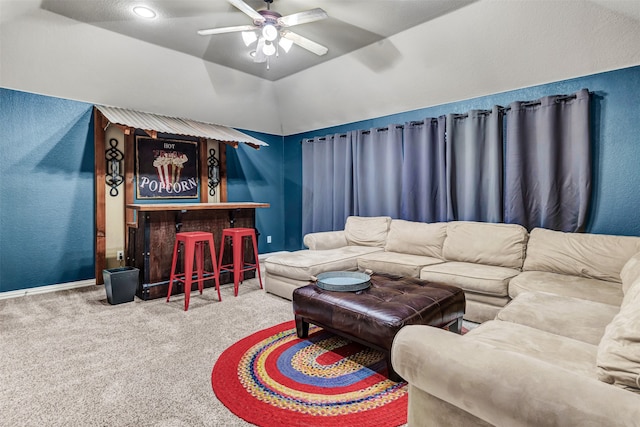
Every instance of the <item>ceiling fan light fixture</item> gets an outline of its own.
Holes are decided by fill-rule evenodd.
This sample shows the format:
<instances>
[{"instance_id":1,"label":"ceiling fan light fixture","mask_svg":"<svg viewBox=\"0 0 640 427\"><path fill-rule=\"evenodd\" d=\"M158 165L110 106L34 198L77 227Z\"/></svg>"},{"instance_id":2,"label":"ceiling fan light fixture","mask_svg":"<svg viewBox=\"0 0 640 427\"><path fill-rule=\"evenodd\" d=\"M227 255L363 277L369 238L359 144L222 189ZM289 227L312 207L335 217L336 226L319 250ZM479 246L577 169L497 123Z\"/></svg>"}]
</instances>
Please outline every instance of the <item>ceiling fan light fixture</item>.
<instances>
[{"instance_id":1,"label":"ceiling fan light fixture","mask_svg":"<svg viewBox=\"0 0 640 427\"><path fill-rule=\"evenodd\" d=\"M270 41L270 42L275 40L278 36L278 31L276 27L271 24L267 24L263 26L262 30L262 34L265 39L265 40Z\"/></svg>"},{"instance_id":2,"label":"ceiling fan light fixture","mask_svg":"<svg viewBox=\"0 0 640 427\"><path fill-rule=\"evenodd\" d=\"M278 43L281 48L286 52L284 53L288 53L291 48L293 44L294 43L290 40L283 37L281 37Z\"/></svg>"},{"instance_id":3,"label":"ceiling fan light fixture","mask_svg":"<svg viewBox=\"0 0 640 427\"><path fill-rule=\"evenodd\" d=\"M244 43L247 47L251 45L252 43L256 42L258 38L254 31L244 31L243 33L242 31L242 36Z\"/></svg>"},{"instance_id":4,"label":"ceiling fan light fixture","mask_svg":"<svg viewBox=\"0 0 640 427\"><path fill-rule=\"evenodd\" d=\"M263 53L268 56L271 56L276 53L276 49L274 45L272 43L266 42L265 43L263 47Z\"/></svg>"},{"instance_id":5,"label":"ceiling fan light fixture","mask_svg":"<svg viewBox=\"0 0 640 427\"><path fill-rule=\"evenodd\" d=\"M156 15L157 15L155 11L145 6L136 6L132 8L132 10L137 16L148 19L152 19L156 17Z\"/></svg>"}]
</instances>

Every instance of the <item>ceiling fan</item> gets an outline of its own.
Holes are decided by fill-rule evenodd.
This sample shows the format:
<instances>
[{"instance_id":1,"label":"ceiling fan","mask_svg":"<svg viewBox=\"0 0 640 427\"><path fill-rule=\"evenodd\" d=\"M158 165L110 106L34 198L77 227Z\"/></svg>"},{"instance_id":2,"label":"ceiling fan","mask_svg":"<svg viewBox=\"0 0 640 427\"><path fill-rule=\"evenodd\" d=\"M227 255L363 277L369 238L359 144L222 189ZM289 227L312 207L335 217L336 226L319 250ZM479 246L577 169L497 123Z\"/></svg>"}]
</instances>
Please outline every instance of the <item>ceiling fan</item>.
<instances>
[{"instance_id":1,"label":"ceiling fan","mask_svg":"<svg viewBox=\"0 0 640 427\"><path fill-rule=\"evenodd\" d=\"M270 5L274 0L264 0L267 5L267 9L257 11L241 0L228 0L228 2L253 19L253 25L246 25L198 30L197 33L204 36L234 32L241 32L245 45L249 46L257 42L255 53L253 54L254 62L264 62L277 52L276 44L286 52L295 44L317 55L322 56L328 52L328 48L289 30L288 28L298 25L325 19L329 16L323 9L317 8L284 16L270 9Z\"/></svg>"}]
</instances>

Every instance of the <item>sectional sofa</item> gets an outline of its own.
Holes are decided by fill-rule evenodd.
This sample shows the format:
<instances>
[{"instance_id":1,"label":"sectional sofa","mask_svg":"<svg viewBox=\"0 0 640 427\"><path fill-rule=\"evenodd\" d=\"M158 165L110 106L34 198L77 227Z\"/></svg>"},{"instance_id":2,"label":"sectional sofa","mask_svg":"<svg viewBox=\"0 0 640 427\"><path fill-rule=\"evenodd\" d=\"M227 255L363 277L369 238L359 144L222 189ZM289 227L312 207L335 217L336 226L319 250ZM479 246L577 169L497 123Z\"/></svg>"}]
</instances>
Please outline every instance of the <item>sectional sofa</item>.
<instances>
[{"instance_id":1,"label":"sectional sofa","mask_svg":"<svg viewBox=\"0 0 640 427\"><path fill-rule=\"evenodd\" d=\"M566 233L537 228L529 232L517 225L458 222L425 224L380 217L371 218L349 217L343 231L309 234L303 239L309 249L270 257L266 261L266 291L290 298L295 287L307 284L310 277L324 271L365 269L410 276L457 285L464 290L467 301L466 319L482 323L463 336L424 326L405 326L396 336L391 350L394 369L409 383L409 426L640 426L640 237Z\"/></svg>"},{"instance_id":2,"label":"sectional sofa","mask_svg":"<svg viewBox=\"0 0 640 427\"><path fill-rule=\"evenodd\" d=\"M322 272L365 270L415 277L459 286L464 290L467 302L465 319L479 323L493 319L502 307L518 294L528 291L550 291L606 304L619 306L623 297L619 273L625 262L640 249L640 238L566 233L537 228L528 233L524 227L513 224L498 224L474 222L423 223L392 219L388 217L348 217L344 230L307 234L303 241L309 249L275 255L266 259L265 291L290 299L295 288L308 284L310 278Z\"/></svg>"}]
</instances>

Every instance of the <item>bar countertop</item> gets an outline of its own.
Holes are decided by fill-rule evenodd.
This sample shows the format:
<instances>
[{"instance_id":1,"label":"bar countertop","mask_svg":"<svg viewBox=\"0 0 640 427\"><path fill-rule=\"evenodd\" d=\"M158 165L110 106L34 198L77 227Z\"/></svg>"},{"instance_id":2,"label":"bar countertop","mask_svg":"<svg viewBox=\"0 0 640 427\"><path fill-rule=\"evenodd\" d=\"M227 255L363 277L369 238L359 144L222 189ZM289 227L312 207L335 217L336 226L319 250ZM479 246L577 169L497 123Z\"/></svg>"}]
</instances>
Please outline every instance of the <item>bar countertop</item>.
<instances>
[{"instance_id":1,"label":"bar countertop","mask_svg":"<svg viewBox=\"0 0 640 427\"><path fill-rule=\"evenodd\" d=\"M140 212L147 211L178 211L201 210L219 210L244 209L267 208L271 206L267 203L245 202L222 202L220 203L183 203L161 204L127 204L126 207Z\"/></svg>"}]
</instances>

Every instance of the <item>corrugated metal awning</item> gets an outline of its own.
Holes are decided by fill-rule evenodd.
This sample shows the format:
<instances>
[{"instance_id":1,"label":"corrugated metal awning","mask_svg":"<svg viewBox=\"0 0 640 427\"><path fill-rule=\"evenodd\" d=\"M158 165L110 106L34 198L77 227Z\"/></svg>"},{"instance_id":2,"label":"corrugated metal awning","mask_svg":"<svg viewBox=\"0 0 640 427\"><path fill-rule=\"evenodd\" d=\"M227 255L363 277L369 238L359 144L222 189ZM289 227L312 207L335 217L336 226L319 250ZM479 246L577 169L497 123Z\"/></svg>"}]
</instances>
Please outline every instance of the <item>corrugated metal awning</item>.
<instances>
[{"instance_id":1,"label":"corrugated metal awning","mask_svg":"<svg viewBox=\"0 0 640 427\"><path fill-rule=\"evenodd\" d=\"M245 143L255 148L262 146L268 146L268 144L234 129L219 125L187 119L166 116L115 107L96 105L96 107L104 116L109 122L117 125L139 129L143 130L151 135L158 133L191 136L216 140L237 145L237 143Z\"/></svg>"}]
</instances>

